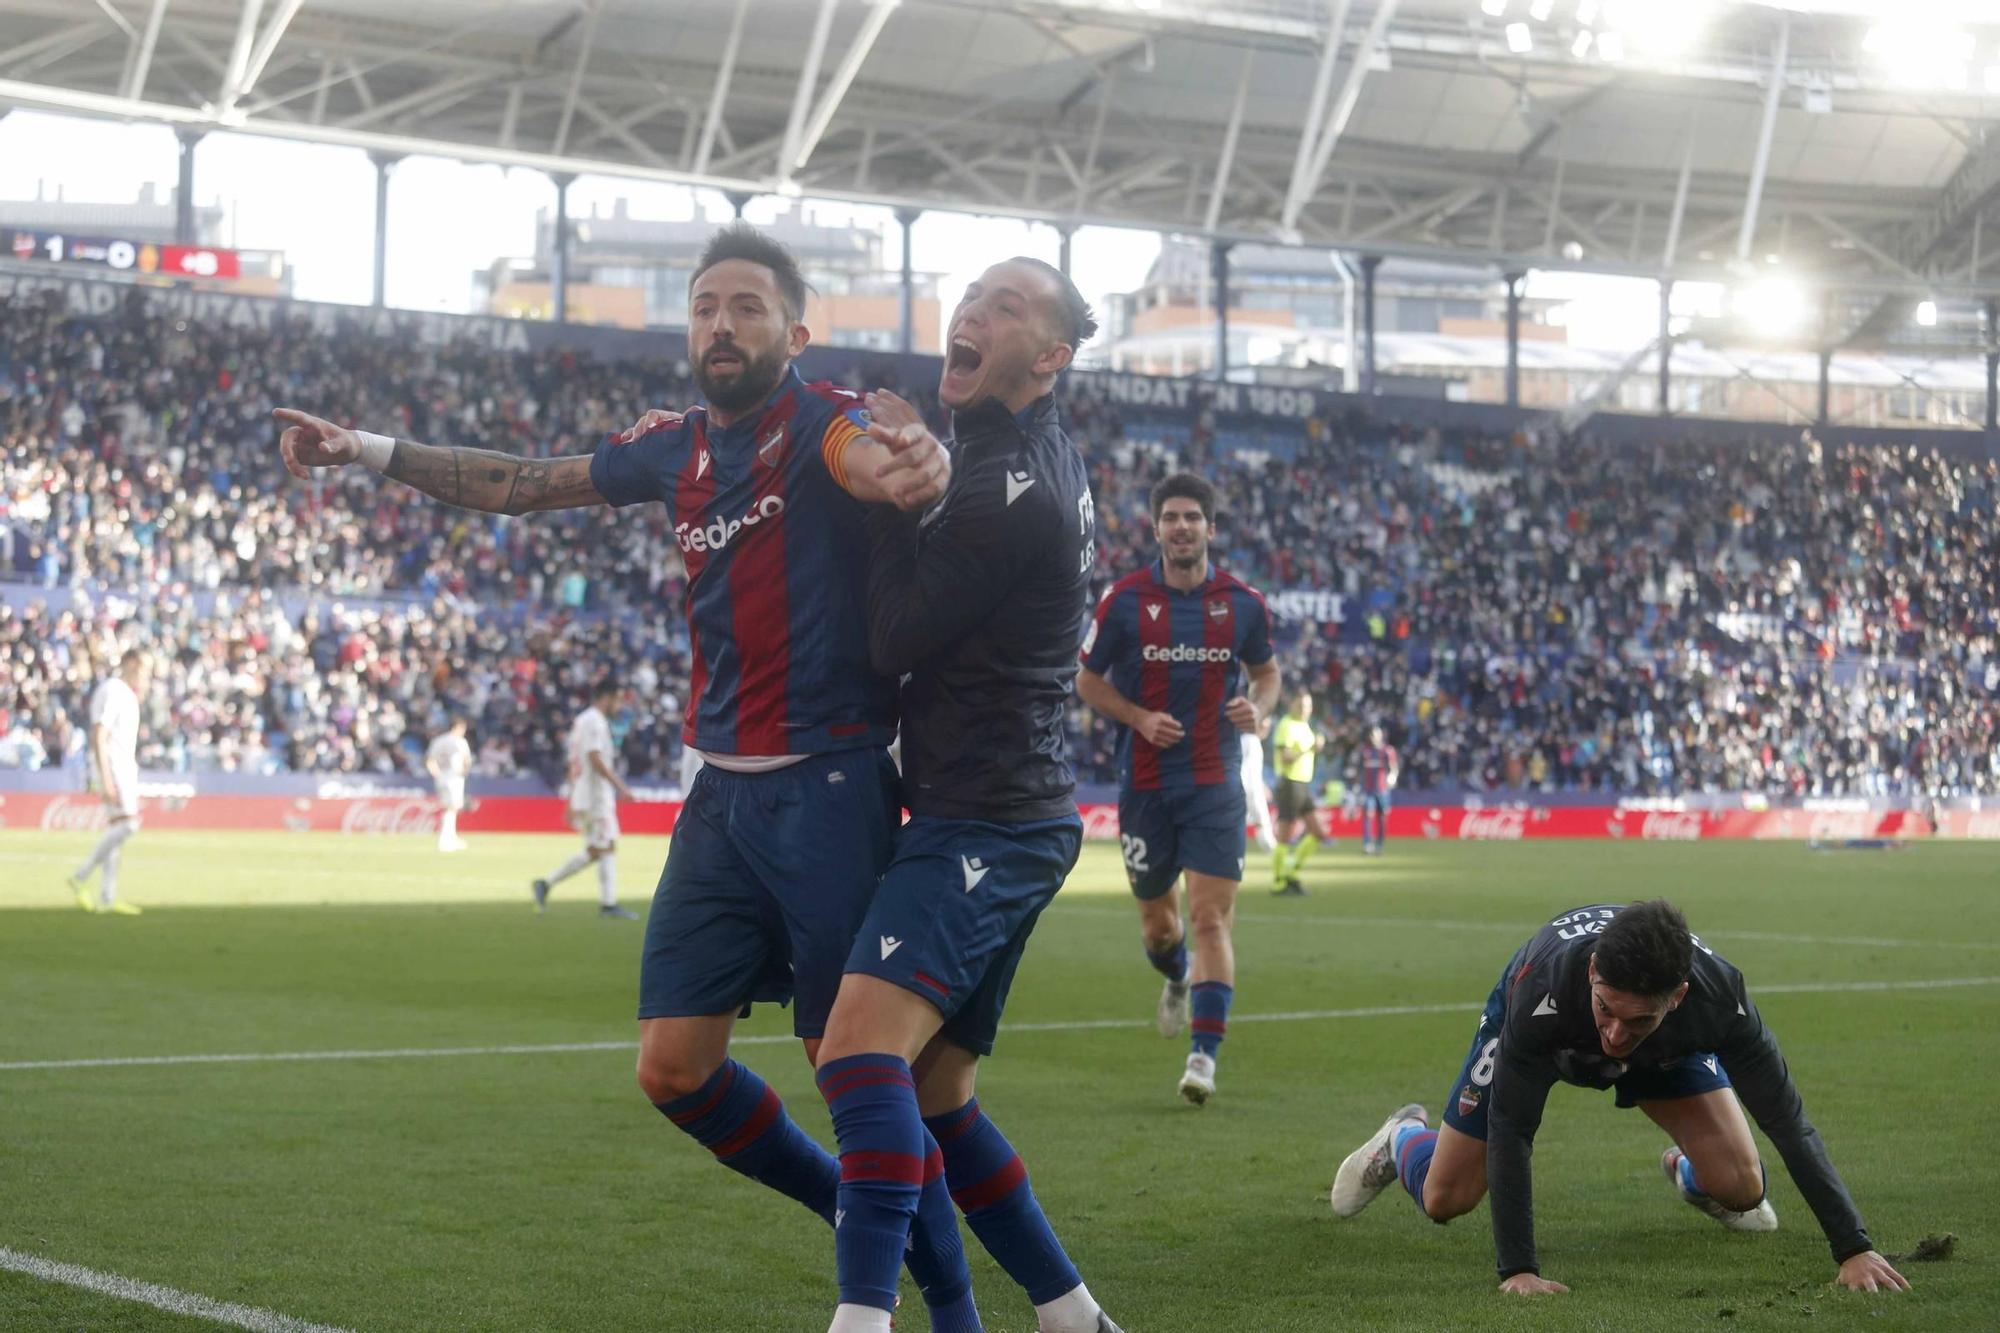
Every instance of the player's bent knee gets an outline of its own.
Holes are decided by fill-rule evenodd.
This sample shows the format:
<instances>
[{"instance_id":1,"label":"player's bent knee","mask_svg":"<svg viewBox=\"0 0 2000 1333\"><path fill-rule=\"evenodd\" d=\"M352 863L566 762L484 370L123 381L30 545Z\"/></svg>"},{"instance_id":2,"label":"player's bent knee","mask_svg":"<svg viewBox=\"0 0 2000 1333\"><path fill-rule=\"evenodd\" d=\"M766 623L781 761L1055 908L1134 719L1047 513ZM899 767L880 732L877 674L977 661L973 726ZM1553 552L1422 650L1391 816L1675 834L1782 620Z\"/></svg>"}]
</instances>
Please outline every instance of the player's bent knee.
<instances>
[{"instance_id":1,"label":"player's bent knee","mask_svg":"<svg viewBox=\"0 0 2000 1333\"><path fill-rule=\"evenodd\" d=\"M1425 1183L1422 1211L1434 1221L1443 1223L1464 1215L1474 1210L1485 1196L1484 1182L1442 1180L1434 1173Z\"/></svg>"},{"instance_id":2,"label":"player's bent knee","mask_svg":"<svg viewBox=\"0 0 2000 1333\"><path fill-rule=\"evenodd\" d=\"M1732 1211L1747 1211L1756 1207L1765 1195L1765 1181L1760 1162L1753 1156L1746 1160L1732 1159L1715 1165L1696 1160L1694 1164L1697 1181L1702 1190Z\"/></svg>"},{"instance_id":3,"label":"player's bent knee","mask_svg":"<svg viewBox=\"0 0 2000 1333\"><path fill-rule=\"evenodd\" d=\"M688 1053L642 1049L637 1064L636 1075L639 1086L649 1101L659 1104L676 1100L700 1090L714 1074L719 1065Z\"/></svg>"}]
</instances>

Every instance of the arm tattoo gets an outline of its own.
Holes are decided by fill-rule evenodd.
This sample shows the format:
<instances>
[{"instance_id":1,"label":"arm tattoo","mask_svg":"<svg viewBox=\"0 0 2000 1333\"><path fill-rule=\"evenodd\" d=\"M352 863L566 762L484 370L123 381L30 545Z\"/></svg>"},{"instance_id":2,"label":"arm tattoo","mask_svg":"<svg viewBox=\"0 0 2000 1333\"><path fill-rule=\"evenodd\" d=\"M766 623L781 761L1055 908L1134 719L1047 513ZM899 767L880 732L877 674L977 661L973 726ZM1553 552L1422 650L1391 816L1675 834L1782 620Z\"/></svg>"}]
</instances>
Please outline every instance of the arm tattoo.
<instances>
[{"instance_id":1,"label":"arm tattoo","mask_svg":"<svg viewBox=\"0 0 2000 1333\"><path fill-rule=\"evenodd\" d=\"M446 448L397 439L385 474L448 504L486 512L516 515L542 510L577 507L603 502L590 477L591 456L583 455L550 459L524 459L492 451Z\"/></svg>"}]
</instances>

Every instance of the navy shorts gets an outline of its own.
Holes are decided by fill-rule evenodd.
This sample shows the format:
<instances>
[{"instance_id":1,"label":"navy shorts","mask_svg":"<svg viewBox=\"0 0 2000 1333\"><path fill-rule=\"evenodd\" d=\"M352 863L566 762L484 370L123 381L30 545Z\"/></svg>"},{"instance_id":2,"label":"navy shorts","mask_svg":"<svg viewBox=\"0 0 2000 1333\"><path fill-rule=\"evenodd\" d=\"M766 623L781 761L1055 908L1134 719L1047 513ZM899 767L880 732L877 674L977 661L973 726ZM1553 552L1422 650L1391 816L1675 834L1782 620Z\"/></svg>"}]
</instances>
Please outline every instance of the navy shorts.
<instances>
[{"instance_id":1,"label":"navy shorts","mask_svg":"<svg viewBox=\"0 0 2000 1333\"><path fill-rule=\"evenodd\" d=\"M898 775L885 749L869 748L813 756L775 772L743 775L705 764L687 795L648 917L640 981L639 1018L700 1016L743 1011L753 1002L794 1003L794 1032L804 1038L822 1036L845 960L889 858L900 807Z\"/></svg>"},{"instance_id":2,"label":"navy shorts","mask_svg":"<svg viewBox=\"0 0 2000 1333\"><path fill-rule=\"evenodd\" d=\"M977 1056L991 1053L1009 989L1035 922L1076 864L1084 834L1081 818L1072 816L1019 824L915 816L897 833L894 856L845 964L848 971L886 980L926 999L944 1015L943 1036Z\"/></svg>"},{"instance_id":3,"label":"navy shorts","mask_svg":"<svg viewBox=\"0 0 2000 1333\"><path fill-rule=\"evenodd\" d=\"M1486 1140L1489 1105L1504 1013L1504 990L1515 965L1511 964L1488 998L1464 1065L1447 1098L1444 1110L1444 1124L1481 1141ZM1732 1086L1718 1059L1710 1053L1695 1053L1665 1065L1634 1069L1613 1083L1618 1108L1630 1109L1648 1101L1672 1100L1701 1095Z\"/></svg>"},{"instance_id":4,"label":"navy shorts","mask_svg":"<svg viewBox=\"0 0 2000 1333\"><path fill-rule=\"evenodd\" d=\"M1119 806L1120 842L1133 896L1145 902L1170 893L1183 869L1234 881L1242 880L1246 847L1247 803L1239 782L1153 791L1121 791Z\"/></svg>"}]
</instances>

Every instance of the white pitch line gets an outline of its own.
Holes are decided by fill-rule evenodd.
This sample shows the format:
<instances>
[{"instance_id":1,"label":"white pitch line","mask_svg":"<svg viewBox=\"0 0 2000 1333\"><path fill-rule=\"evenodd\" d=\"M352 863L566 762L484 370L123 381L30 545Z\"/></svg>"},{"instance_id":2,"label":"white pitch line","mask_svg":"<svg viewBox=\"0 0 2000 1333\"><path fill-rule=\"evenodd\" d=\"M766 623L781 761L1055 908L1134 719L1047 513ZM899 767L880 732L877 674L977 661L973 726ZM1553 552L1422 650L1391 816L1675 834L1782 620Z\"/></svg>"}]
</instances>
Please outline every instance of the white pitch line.
<instances>
[{"instance_id":1,"label":"white pitch line","mask_svg":"<svg viewBox=\"0 0 2000 1333\"><path fill-rule=\"evenodd\" d=\"M349 1333L334 1326L315 1323L260 1308L213 1300L207 1297L0 1247L0 1267L45 1281L56 1282L122 1300L144 1304L170 1313L203 1319L259 1333Z\"/></svg>"},{"instance_id":2,"label":"white pitch line","mask_svg":"<svg viewBox=\"0 0 2000 1333\"><path fill-rule=\"evenodd\" d=\"M1532 933L1541 928L1537 923L1478 922L1416 918L1237 912L1234 921L1258 924L1409 928L1440 931ZM1981 940L1922 940L1895 938L1804 935L1744 930L1702 932L1707 940L1720 944L1732 939L1799 945L1935 949L2000 950L2000 942ZM1059 900L1048 910L1077 915L1113 915L1130 918L1131 913L1113 908L1064 904Z\"/></svg>"},{"instance_id":3,"label":"white pitch line","mask_svg":"<svg viewBox=\"0 0 2000 1333\"><path fill-rule=\"evenodd\" d=\"M501 1045L497 1046L178 1055L0 1062L0 1072L124 1067L433 1058L636 1051L636 1042L628 1041ZM2000 976L1986 977L1873 981L1782 983L1752 987L1753 994L1830 994L1856 992L1915 991L2000 986ZM1318 1021L1474 1012L1481 1007L1479 1001L1237 1014L1230 1016L1233 1023ZM1011 1024L1002 1028L1003 1035L1133 1029L1152 1026L1150 1020L1119 1018ZM765 1045L789 1043L798 1039L788 1034L758 1034L732 1037L732 1045Z\"/></svg>"}]
</instances>

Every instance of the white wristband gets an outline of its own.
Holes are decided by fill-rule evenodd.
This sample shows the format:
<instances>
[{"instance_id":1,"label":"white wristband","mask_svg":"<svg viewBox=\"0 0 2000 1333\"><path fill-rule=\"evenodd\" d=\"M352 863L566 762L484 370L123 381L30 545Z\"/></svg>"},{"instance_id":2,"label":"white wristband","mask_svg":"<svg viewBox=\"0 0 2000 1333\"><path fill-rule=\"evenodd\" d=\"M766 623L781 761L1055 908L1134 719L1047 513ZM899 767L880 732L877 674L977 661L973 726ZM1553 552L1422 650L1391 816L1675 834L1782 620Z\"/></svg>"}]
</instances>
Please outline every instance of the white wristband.
<instances>
[{"instance_id":1,"label":"white wristband","mask_svg":"<svg viewBox=\"0 0 2000 1333\"><path fill-rule=\"evenodd\" d=\"M393 438L365 431L355 431L360 447L359 461L372 470L379 472L386 471L394 451L395 442Z\"/></svg>"}]
</instances>

